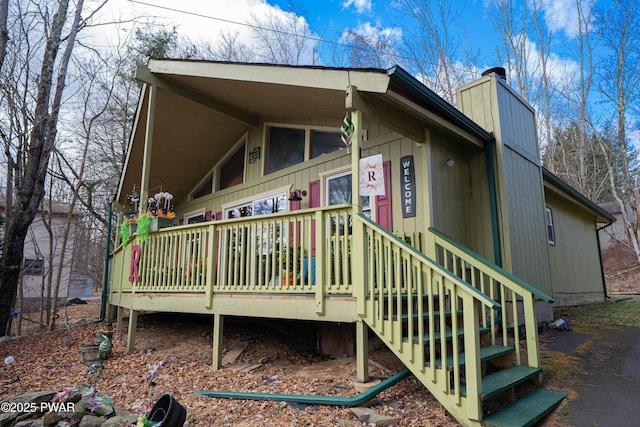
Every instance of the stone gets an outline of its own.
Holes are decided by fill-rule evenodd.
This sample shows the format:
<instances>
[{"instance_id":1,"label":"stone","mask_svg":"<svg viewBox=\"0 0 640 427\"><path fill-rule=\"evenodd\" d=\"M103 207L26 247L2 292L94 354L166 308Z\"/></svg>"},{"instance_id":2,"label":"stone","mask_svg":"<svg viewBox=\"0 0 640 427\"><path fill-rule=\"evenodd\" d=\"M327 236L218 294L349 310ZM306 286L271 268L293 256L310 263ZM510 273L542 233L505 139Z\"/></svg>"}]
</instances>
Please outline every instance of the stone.
<instances>
[{"instance_id":1,"label":"stone","mask_svg":"<svg viewBox=\"0 0 640 427\"><path fill-rule=\"evenodd\" d=\"M120 427L124 425L136 425L137 421L137 416L132 415L126 416L118 415L108 419L101 424L101 427Z\"/></svg>"},{"instance_id":2,"label":"stone","mask_svg":"<svg viewBox=\"0 0 640 427\"><path fill-rule=\"evenodd\" d=\"M380 384L381 380L380 379L376 379L376 380L369 381L364 383L358 382L352 382L353 387L360 393L363 393L376 386Z\"/></svg>"},{"instance_id":3,"label":"stone","mask_svg":"<svg viewBox=\"0 0 640 427\"><path fill-rule=\"evenodd\" d=\"M80 427L101 427L104 422L105 422L104 418L99 417L94 415L87 415L82 418L82 419L78 425Z\"/></svg>"},{"instance_id":4,"label":"stone","mask_svg":"<svg viewBox=\"0 0 640 427\"><path fill-rule=\"evenodd\" d=\"M63 419L64 418L57 413L55 412L46 412L42 418L43 425L46 426L52 426L54 425Z\"/></svg>"},{"instance_id":5,"label":"stone","mask_svg":"<svg viewBox=\"0 0 640 427\"><path fill-rule=\"evenodd\" d=\"M383 415L378 414L374 409L362 407L350 408L350 411L357 417L359 421L376 425L381 427L388 426L393 426L397 425L397 421L390 417Z\"/></svg>"}]
</instances>

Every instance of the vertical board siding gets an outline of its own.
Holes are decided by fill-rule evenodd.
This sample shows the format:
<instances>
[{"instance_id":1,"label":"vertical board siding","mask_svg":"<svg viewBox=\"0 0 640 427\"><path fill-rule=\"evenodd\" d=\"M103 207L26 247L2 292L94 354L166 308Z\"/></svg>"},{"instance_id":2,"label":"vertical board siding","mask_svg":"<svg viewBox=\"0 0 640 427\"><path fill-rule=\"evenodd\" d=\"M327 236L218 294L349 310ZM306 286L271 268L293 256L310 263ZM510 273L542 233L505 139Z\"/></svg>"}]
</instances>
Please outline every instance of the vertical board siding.
<instances>
[{"instance_id":1,"label":"vertical board siding","mask_svg":"<svg viewBox=\"0 0 640 427\"><path fill-rule=\"evenodd\" d=\"M557 306L563 306L599 302L604 301L604 288L600 266L600 260L593 216L579 210L553 193L546 191L547 204L552 210L555 238L555 245L549 245L550 266L553 279L554 296Z\"/></svg>"},{"instance_id":2,"label":"vertical board siding","mask_svg":"<svg viewBox=\"0 0 640 427\"><path fill-rule=\"evenodd\" d=\"M551 294L551 281L549 268L547 247L548 243L544 215L544 196L542 190L541 172L539 167L523 158L512 150L505 147L504 151L505 181L505 190L509 215L508 220L512 262L512 273L546 293Z\"/></svg>"}]
</instances>

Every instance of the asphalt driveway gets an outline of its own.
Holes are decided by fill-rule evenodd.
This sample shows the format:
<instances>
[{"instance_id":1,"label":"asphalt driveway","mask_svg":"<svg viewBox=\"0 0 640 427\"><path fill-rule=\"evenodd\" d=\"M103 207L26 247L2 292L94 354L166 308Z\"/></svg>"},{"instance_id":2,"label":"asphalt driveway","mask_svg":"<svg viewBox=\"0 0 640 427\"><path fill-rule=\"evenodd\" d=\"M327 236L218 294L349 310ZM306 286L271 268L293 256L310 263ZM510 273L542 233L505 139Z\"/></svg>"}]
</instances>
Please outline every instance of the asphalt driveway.
<instances>
[{"instance_id":1,"label":"asphalt driveway","mask_svg":"<svg viewBox=\"0 0 640 427\"><path fill-rule=\"evenodd\" d=\"M541 333L540 337L543 347L551 351L553 355L546 363L552 365L548 371L557 371L550 380L553 386L572 391L570 398L557 409L554 417L561 425L578 427L593 426L640 426L640 328L604 327L590 326L578 329L582 332L550 330ZM571 369L574 371L564 379L562 369ZM563 356L572 363L573 367L565 367Z\"/></svg>"}]
</instances>

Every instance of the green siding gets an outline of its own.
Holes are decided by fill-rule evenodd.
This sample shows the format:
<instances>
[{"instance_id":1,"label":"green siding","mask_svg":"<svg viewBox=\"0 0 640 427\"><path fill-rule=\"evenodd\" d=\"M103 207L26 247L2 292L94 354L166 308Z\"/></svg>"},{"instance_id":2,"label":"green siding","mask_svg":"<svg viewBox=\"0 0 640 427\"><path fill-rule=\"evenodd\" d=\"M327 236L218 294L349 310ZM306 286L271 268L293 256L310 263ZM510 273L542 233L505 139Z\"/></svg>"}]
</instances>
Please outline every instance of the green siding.
<instances>
[{"instance_id":1,"label":"green siding","mask_svg":"<svg viewBox=\"0 0 640 427\"><path fill-rule=\"evenodd\" d=\"M557 306L564 306L584 304L604 301L604 289L600 267L600 260L594 219L583 210L570 203L547 190L546 195L547 204L552 211L555 235L555 245L549 245L550 266L553 279L554 296Z\"/></svg>"}]
</instances>

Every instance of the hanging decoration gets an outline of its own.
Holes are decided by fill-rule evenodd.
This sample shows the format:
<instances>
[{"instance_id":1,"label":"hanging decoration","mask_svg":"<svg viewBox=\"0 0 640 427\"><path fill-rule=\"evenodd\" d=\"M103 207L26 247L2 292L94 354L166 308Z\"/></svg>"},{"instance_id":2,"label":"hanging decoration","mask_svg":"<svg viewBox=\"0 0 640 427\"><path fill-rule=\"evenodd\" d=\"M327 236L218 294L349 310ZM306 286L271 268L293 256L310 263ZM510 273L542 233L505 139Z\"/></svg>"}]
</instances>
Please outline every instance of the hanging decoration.
<instances>
[{"instance_id":1,"label":"hanging decoration","mask_svg":"<svg viewBox=\"0 0 640 427\"><path fill-rule=\"evenodd\" d=\"M352 122L348 113L347 113L343 119L343 123L340 128L342 142L344 143L347 148L347 153L349 153L349 148L351 144L354 130L354 126Z\"/></svg>"}]
</instances>

